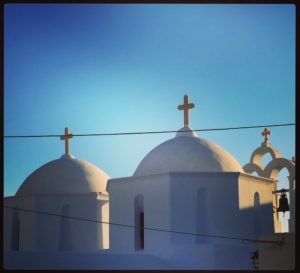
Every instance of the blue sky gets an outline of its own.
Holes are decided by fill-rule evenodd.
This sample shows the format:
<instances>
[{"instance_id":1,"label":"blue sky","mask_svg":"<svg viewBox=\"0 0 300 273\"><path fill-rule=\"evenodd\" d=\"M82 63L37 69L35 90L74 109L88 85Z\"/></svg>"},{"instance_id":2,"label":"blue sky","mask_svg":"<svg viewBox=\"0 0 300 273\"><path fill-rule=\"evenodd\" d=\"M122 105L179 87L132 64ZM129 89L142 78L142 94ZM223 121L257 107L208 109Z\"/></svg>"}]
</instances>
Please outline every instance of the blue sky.
<instances>
[{"instance_id":1,"label":"blue sky","mask_svg":"<svg viewBox=\"0 0 300 273\"><path fill-rule=\"evenodd\" d=\"M62 134L67 125L73 134L171 130L180 129L183 125L183 112L176 109L183 101L183 95L187 93L196 106L190 113L192 128L197 129L285 123L295 122L295 5L252 5L156 4L117 4L5 4L4 24L4 123L5 135ZM76 137L71 140L71 152L75 157L89 161L98 166L114 178L132 175L139 163L149 151L165 140L172 138L174 134L92 137ZM64 143L57 138L4 139L4 196L13 195L27 176L46 162L59 158L64 152ZM218 143L236 157L242 166L248 163L252 152L263 140L260 128L252 130L200 132L199 136ZM270 141L287 159L295 155L295 127L271 127ZM281 176L284 184L285 172Z\"/></svg>"}]
</instances>

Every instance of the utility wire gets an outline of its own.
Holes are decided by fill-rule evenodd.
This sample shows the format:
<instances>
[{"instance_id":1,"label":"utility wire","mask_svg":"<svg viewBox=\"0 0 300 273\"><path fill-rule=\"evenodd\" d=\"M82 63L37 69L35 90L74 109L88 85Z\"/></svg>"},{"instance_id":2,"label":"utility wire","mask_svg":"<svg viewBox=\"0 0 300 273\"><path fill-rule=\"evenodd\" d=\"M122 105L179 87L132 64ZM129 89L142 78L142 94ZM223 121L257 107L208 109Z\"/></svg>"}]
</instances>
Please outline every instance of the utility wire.
<instances>
[{"instance_id":1,"label":"utility wire","mask_svg":"<svg viewBox=\"0 0 300 273\"><path fill-rule=\"evenodd\" d=\"M88 219L63 215L58 214L39 211L14 207L8 206L4 206L4 208L13 209L23 211L40 214L44 215L53 216L83 221L96 223L100 223L118 226L134 228L139 229L149 230L163 232L173 233L178 234L189 235L207 237L220 239L237 240L241 241L244 243L248 242L259 243L263 243L276 244L281 245L282 241L259 240L258 240L246 238L233 237L225 236L213 235L194 233L179 231L177 231L162 229L146 227L141 228L134 225L130 225L117 223L108 222L104 221Z\"/></svg>"},{"instance_id":2,"label":"utility wire","mask_svg":"<svg viewBox=\"0 0 300 273\"><path fill-rule=\"evenodd\" d=\"M284 124L279 124L265 125L243 126L238 127L216 128L203 129L191 130L183 130L179 132L185 132L196 131L198 132L203 131L220 131L231 130L250 129L268 127L276 127L291 126L295 126L295 123L288 123ZM107 136L128 135L132 135L153 134L174 133L178 133L178 130L171 130L169 131L153 131L135 132L131 132L109 133L105 133L83 134L72 134L70 135L78 137L87 136ZM43 138L56 137L60 137L63 135L51 134L43 135L12 135L4 136L4 138L40 138L45 137Z\"/></svg>"}]
</instances>

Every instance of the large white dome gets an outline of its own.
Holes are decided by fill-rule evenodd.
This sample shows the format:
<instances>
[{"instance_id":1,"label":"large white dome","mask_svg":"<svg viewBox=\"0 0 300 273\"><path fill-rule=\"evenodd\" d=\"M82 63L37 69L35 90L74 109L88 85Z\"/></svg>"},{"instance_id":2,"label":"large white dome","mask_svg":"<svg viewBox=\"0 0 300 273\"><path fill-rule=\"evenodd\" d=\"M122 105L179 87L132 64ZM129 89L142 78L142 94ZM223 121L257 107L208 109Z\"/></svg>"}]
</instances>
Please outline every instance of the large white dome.
<instances>
[{"instance_id":1,"label":"large white dome","mask_svg":"<svg viewBox=\"0 0 300 273\"><path fill-rule=\"evenodd\" d=\"M196 137L196 133L192 131L190 132L182 132L184 128L186 130L191 129L187 127L184 127L177 133L176 137L161 144L148 153L138 166L133 176L141 176L174 172L239 172L243 173L243 170L237 160L228 152L218 145L208 140Z\"/></svg>"},{"instance_id":2,"label":"large white dome","mask_svg":"<svg viewBox=\"0 0 300 273\"><path fill-rule=\"evenodd\" d=\"M80 193L99 192L106 193L106 186L109 176L103 171L94 165L86 161L77 159L73 157L63 156L62 158L49 162L39 168L27 177L16 193L16 196L23 196L31 194L68 193Z\"/></svg>"}]
</instances>

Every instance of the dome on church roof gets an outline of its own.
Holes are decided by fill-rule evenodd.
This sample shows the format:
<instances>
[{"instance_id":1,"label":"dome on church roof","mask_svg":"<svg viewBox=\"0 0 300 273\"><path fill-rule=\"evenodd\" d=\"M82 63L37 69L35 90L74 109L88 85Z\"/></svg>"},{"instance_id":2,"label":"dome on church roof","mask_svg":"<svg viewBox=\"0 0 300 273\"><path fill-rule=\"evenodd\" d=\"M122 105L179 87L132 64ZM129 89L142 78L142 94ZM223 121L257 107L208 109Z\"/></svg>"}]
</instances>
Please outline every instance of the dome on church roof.
<instances>
[{"instance_id":1,"label":"dome on church roof","mask_svg":"<svg viewBox=\"0 0 300 273\"><path fill-rule=\"evenodd\" d=\"M189 127L184 127L178 131L176 137L161 144L148 153L141 162L135 171L134 176L140 176L173 172L239 172L243 173L243 170L237 160L228 152L220 146L215 143L205 139L197 137L196 132L192 131ZM185 132L183 131L190 129L190 132Z\"/></svg>"},{"instance_id":2,"label":"dome on church roof","mask_svg":"<svg viewBox=\"0 0 300 273\"><path fill-rule=\"evenodd\" d=\"M59 159L51 161L40 167L27 177L16 193L16 196L23 196L31 194L40 194L73 193L80 193L99 192L106 193L106 184L109 177L106 173L94 165L86 161L74 158L73 156L65 155Z\"/></svg>"}]
</instances>

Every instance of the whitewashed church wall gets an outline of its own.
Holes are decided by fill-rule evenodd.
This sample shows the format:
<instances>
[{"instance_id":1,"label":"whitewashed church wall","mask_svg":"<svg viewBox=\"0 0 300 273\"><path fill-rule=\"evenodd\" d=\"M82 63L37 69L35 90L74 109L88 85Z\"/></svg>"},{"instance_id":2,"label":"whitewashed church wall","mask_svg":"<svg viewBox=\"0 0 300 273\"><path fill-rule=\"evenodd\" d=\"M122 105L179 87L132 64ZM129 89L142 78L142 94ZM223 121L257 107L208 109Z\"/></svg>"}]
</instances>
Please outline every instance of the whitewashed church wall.
<instances>
[{"instance_id":1,"label":"whitewashed church wall","mask_svg":"<svg viewBox=\"0 0 300 273\"><path fill-rule=\"evenodd\" d=\"M190 233L203 234L209 235L226 234L232 235L237 227L235 217L237 217L238 199L236 186L238 174L232 173L223 174L209 173L179 174L171 173L171 216L172 230ZM214 241L210 237L191 235L172 234L172 242L179 244L200 244Z\"/></svg>"},{"instance_id":2,"label":"whitewashed church wall","mask_svg":"<svg viewBox=\"0 0 300 273\"><path fill-rule=\"evenodd\" d=\"M4 205L18 208L21 210L15 209L17 210L6 209L6 211L10 211L8 215L6 215L4 224L4 228L5 240L5 244L8 249L12 249L12 241L17 240L16 244L18 245L15 251L30 251L35 250L36 246L36 214L25 210L35 210L36 204L36 200L34 196L29 196L25 197L15 197L5 198ZM16 231L12 224L14 211L18 215L19 221L19 226ZM19 233L17 234L11 234L13 233Z\"/></svg>"},{"instance_id":3,"label":"whitewashed church wall","mask_svg":"<svg viewBox=\"0 0 300 273\"><path fill-rule=\"evenodd\" d=\"M38 243L37 250L73 250L81 250L81 251L97 249L100 247L96 238L99 231L98 225L102 225L99 223L54 216L44 215L38 215ZM40 195L38 205L39 209L43 211L59 215L67 211L67 215L63 216L95 220L99 220L99 212L97 209L97 193L90 193L88 194L76 194L72 195L58 194ZM68 225L69 232L67 234L65 239L69 241L67 244L63 243L61 237L66 235L61 234L63 225ZM69 206L68 211L63 209ZM61 244L66 245L61 248Z\"/></svg>"},{"instance_id":4,"label":"whitewashed church wall","mask_svg":"<svg viewBox=\"0 0 300 273\"><path fill-rule=\"evenodd\" d=\"M244 224L241 220L241 216L238 205L238 179L239 173L224 173L220 176L211 175L209 183L209 188L210 196L209 201L211 222L210 231L213 235L228 237L235 237L238 235L244 235ZM234 242L230 241L221 239L214 239L219 244L231 244Z\"/></svg>"},{"instance_id":5,"label":"whitewashed church wall","mask_svg":"<svg viewBox=\"0 0 300 273\"><path fill-rule=\"evenodd\" d=\"M4 247L6 251L16 247L16 240L18 240L18 250L23 251L62 251L66 250L73 251L75 250L86 251L96 250L109 247L108 226L101 223L64 218L57 216L68 211L67 216L99 221L108 220L109 209L108 204L108 197L104 198L97 198L97 193L69 195L63 194L49 194L21 197L9 197L4 200L6 206L15 207L22 209L32 210L33 212L18 210L14 213L13 209L5 209L4 222ZM13 232L16 233L16 229L12 227L13 215L17 213L20 221L18 234L14 235L14 242L12 243ZM34 211L41 212L43 213L34 213ZM56 216L48 215L50 214L56 214ZM68 210L64 210L67 206ZM102 220L102 212L104 216Z\"/></svg>"},{"instance_id":6,"label":"whitewashed church wall","mask_svg":"<svg viewBox=\"0 0 300 273\"><path fill-rule=\"evenodd\" d=\"M258 237L257 233L254 229L254 225L255 217L258 218L260 223L259 228L260 229L259 234L271 234L275 232L274 228L273 211L273 207L272 180L267 179L243 174L239 178L238 186L239 194L239 207L244 216L242 221L246 224L245 227L245 232L247 229L247 235L253 237ZM255 212L254 205L254 197L257 192L259 199L259 207L258 212ZM255 216L258 213L260 215Z\"/></svg>"},{"instance_id":7,"label":"whitewashed church wall","mask_svg":"<svg viewBox=\"0 0 300 273\"><path fill-rule=\"evenodd\" d=\"M105 223L99 223L97 227L98 227L97 233L97 237L98 245L97 245L99 249L109 249L109 224L106 223L109 223L109 203L108 201L98 200L98 206L99 214L98 212L99 220L100 220Z\"/></svg>"},{"instance_id":8,"label":"whitewashed church wall","mask_svg":"<svg viewBox=\"0 0 300 273\"><path fill-rule=\"evenodd\" d=\"M10 208L5 208L8 207L16 207L15 202L13 197L7 197L4 199L3 206L4 204L3 215L3 228L4 234L3 232L4 251L7 251L12 250L12 242L13 220L13 216L14 210Z\"/></svg>"},{"instance_id":9,"label":"whitewashed church wall","mask_svg":"<svg viewBox=\"0 0 300 273\"><path fill-rule=\"evenodd\" d=\"M117 251L138 251L151 252L164 255L167 251L166 244L170 236L168 232L161 232L145 229L144 234L144 250L136 250L135 237L135 230L132 226L136 226L135 207L135 202L134 201L136 196L143 196L144 208L144 225L146 228L161 229L169 230L170 226L170 222L169 179L169 175L153 175L155 176L139 177L134 177L118 179L112 179L108 181L107 191L109 192L110 200L110 222L123 224L131 226L131 227L123 227L111 225L110 228L110 248Z\"/></svg>"},{"instance_id":10,"label":"whitewashed church wall","mask_svg":"<svg viewBox=\"0 0 300 273\"><path fill-rule=\"evenodd\" d=\"M83 251L94 250L98 249L99 246L97 240L98 230L102 223L92 222L99 220L99 212L97 209L97 195L93 193L91 194L85 194L73 196L70 202L70 217L80 218L87 219L93 221L83 221L79 220L71 219L71 231L70 229L72 240L72 250L76 251L77 250Z\"/></svg>"}]
</instances>

